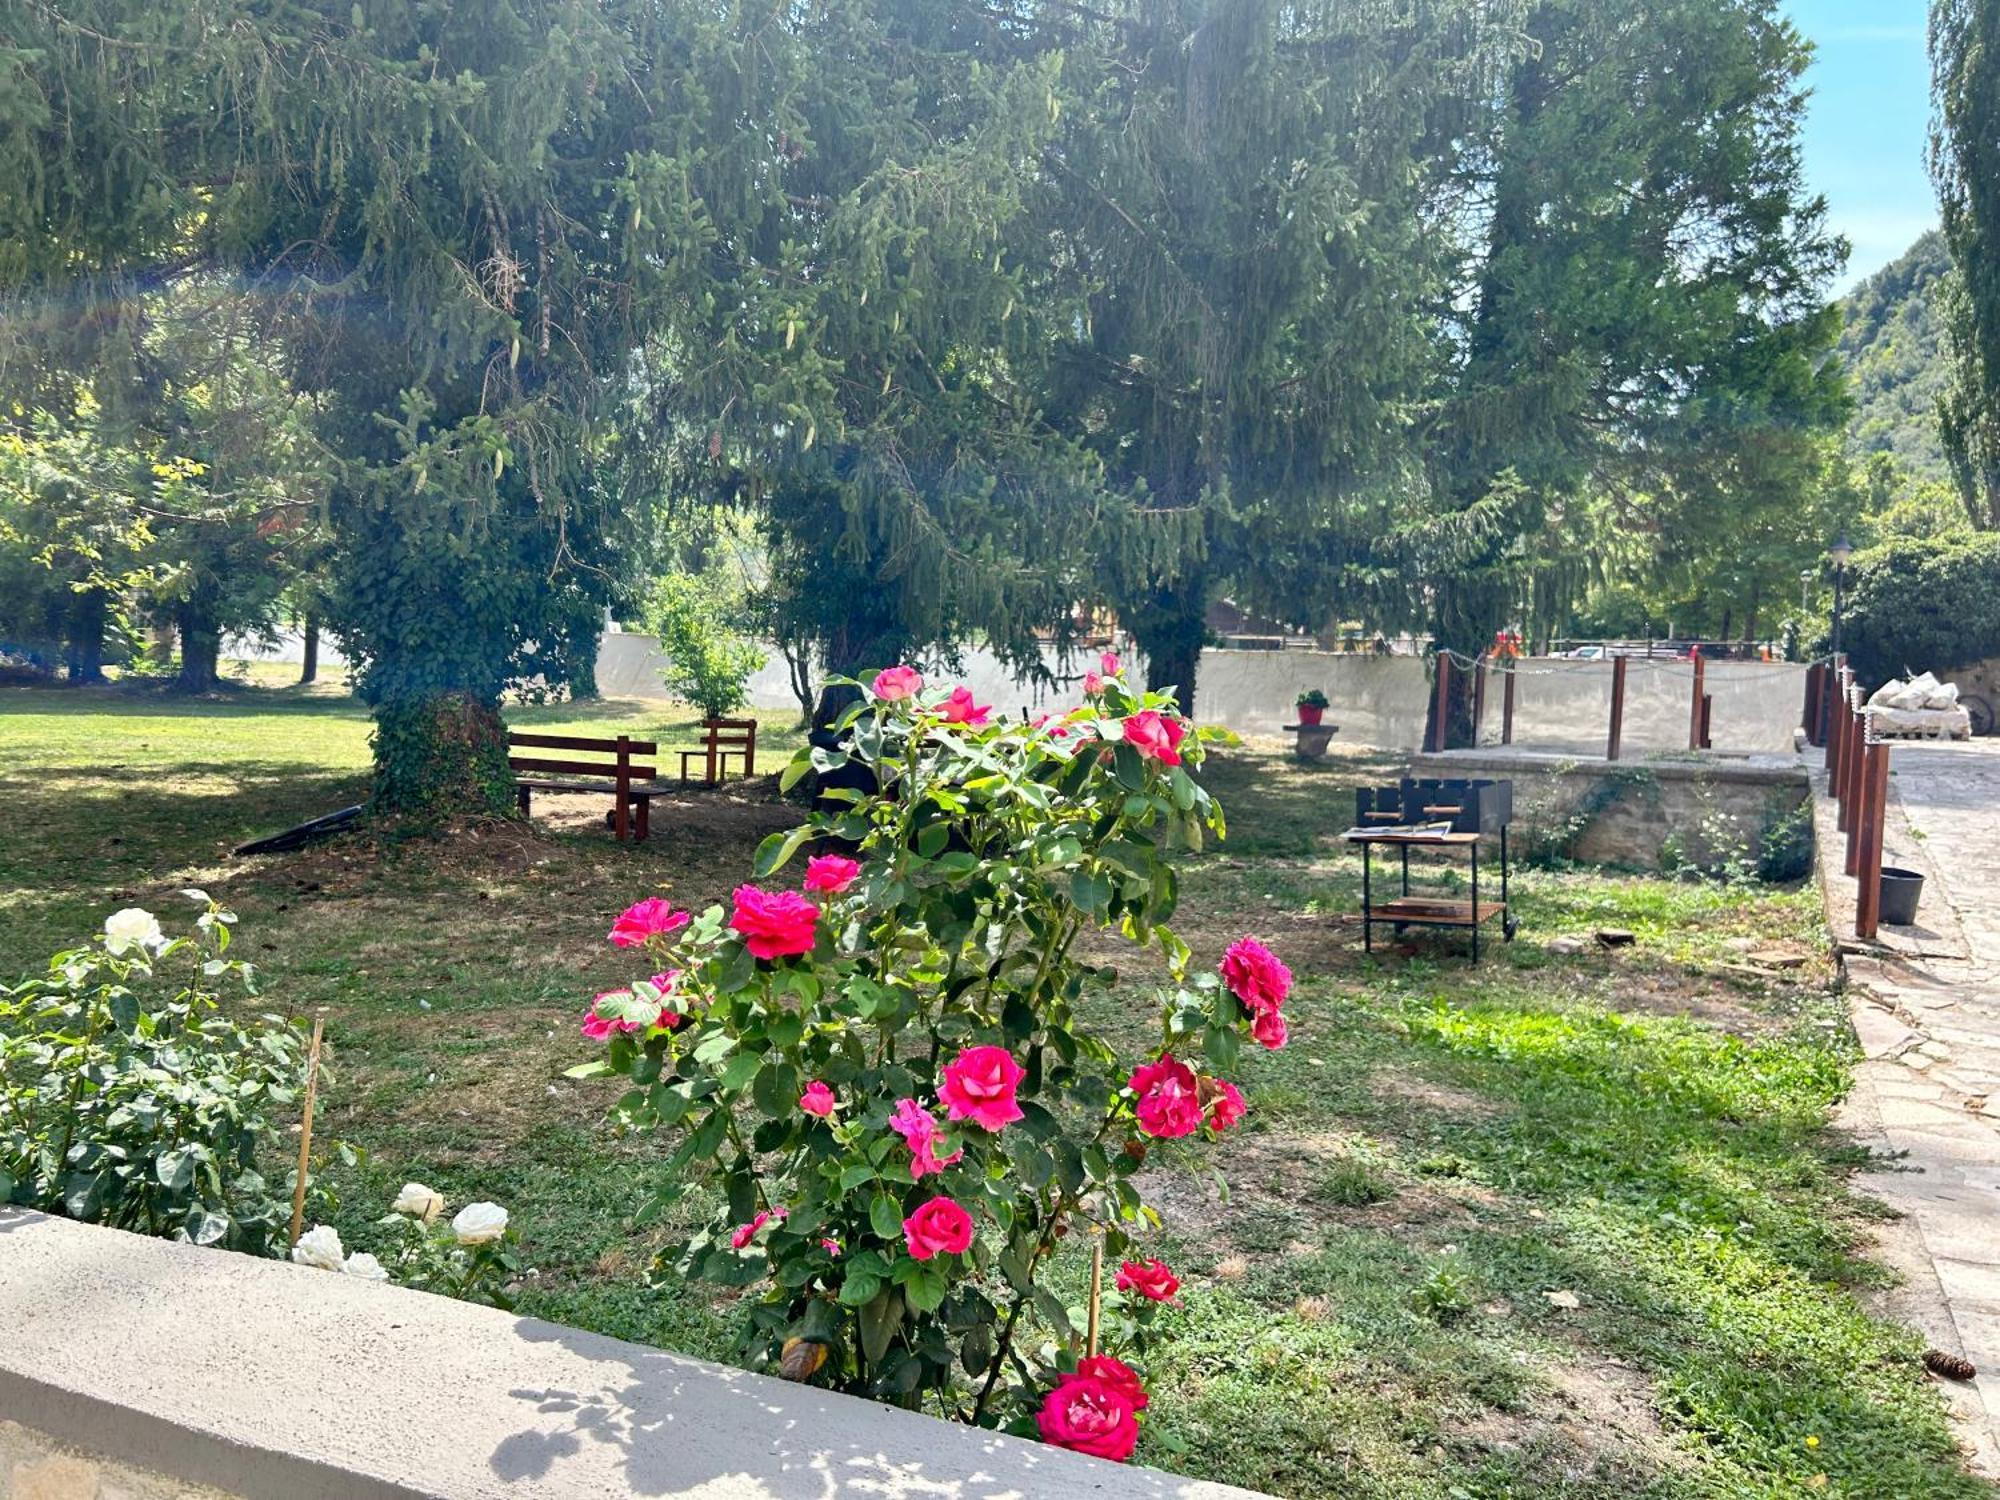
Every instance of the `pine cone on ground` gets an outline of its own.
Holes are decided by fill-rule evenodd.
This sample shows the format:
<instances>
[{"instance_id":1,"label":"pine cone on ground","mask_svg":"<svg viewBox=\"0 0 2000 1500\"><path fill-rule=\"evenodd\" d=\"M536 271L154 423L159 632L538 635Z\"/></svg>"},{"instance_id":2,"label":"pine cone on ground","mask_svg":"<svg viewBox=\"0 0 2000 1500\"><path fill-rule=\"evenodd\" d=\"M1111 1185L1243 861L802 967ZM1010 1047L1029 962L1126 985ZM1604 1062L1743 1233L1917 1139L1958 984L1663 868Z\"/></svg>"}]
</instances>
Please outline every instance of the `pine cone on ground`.
<instances>
[{"instance_id":1,"label":"pine cone on ground","mask_svg":"<svg viewBox=\"0 0 2000 1500\"><path fill-rule=\"evenodd\" d=\"M1957 1381L1968 1381L1973 1379L1977 1372L1973 1363L1962 1357L1934 1348L1926 1351L1922 1359L1927 1370L1940 1377Z\"/></svg>"}]
</instances>

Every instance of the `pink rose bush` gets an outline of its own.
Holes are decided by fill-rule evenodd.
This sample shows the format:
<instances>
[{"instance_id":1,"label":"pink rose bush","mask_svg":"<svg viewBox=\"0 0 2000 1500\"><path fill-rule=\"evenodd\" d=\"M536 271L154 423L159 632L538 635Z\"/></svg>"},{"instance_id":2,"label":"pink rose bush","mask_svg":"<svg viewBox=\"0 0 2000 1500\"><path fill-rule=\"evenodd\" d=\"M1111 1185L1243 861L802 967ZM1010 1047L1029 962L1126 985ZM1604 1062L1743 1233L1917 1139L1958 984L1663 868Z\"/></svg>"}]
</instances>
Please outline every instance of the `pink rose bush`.
<instances>
[{"instance_id":1,"label":"pink rose bush","mask_svg":"<svg viewBox=\"0 0 2000 1500\"><path fill-rule=\"evenodd\" d=\"M832 729L838 748L800 752L780 783L858 765L875 790L830 792L807 823L766 840L728 902L690 915L655 897L620 915L609 936L642 976L596 997L583 1026L602 1051L574 1076L626 1075L631 1086L616 1111L624 1127L670 1138L648 1220L694 1183L714 1190L715 1213L662 1256L680 1275L742 1290L750 1358L839 1389L900 1402L923 1390L957 1417L1118 1461L1131 1456L1149 1400L1140 1371L1163 1307L1187 1295L1177 1274L1143 1248L1153 1223L1136 1175L1150 1152L1195 1153L1247 1117L1238 1066L1283 1035L1291 974L1254 938L1199 961L1170 927L1178 892L1173 855L1223 833L1222 815L1197 777L1211 736L1190 727L1167 695L1137 691L1107 654L1083 704L1035 723L1000 718L963 686L930 688L913 666L883 669ZM1111 941L1149 950L1160 976L1149 1042L1122 1048L1084 1021L1083 1000L1116 981L1099 950ZM1045 1282L1063 1241L1101 1245L1117 1272L1104 1296L1097 1350ZM802 1344L820 1346L811 1359L782 1359Z\"/></svg>"}]
</instances>

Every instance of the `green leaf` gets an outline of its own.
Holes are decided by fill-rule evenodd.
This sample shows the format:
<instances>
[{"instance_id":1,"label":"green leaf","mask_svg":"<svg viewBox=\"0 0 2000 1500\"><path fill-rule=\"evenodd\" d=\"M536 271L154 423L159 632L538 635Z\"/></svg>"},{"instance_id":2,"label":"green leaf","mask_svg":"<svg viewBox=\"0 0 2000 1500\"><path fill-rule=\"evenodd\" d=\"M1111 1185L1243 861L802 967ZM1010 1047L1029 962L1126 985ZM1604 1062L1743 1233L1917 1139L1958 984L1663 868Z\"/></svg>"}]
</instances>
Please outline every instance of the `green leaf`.
<instances>
[{"instance_id":1,"label":"green leaf","mask_svg":"<svg viewBox=\"0 0 2000 1500\"><path fill-rule=\"evenodd\" d=\"M881 1291L862 1306L859 1318L861 1341L864 1354L871 1363L881 1363L901 1323L903 1314L903 1294L892 1286ZM844 1286L842 1300L849 1301Z\"/></svg>"},{"instance_id":2,"label":"green leaf","mask_svg":"<svg viewBox=\"0 0 2000 1500\"><path fill-rule=\"evenodd\" d=\"M759 845L753 858L753 871L759 879L771 875L788 863L802 845L815 834L815 829L809 824L769 835Z\"/></svg>"},{"instance_id":3,"label":"green leaf","mask_svg":"<svg viewBox=\"0 0 2000 1500\"><path fill-rule=\"evenodd\" d=\"M1078 869L1071 873L1070 887L1072 900L1082 910L1093 913L1101 912L1109 905L1112 893L1111 883L1102 875L1093 871Z\"/></svg>"},{"instance_id":4,"label":"green leaf","mask_svg":"<svg viewBox=\"0 0 2000 1500\"><path fill-rule=\"evenodd\" d=\"M903 1296L912 1310L921 1313L933 1312L942 1305L948 1289L944 1271L933 1263L927 1263L903 1286Z\"/></svg>"},{"instance_id":5,"label":"green leaf","mask_svg":"<svg viewBox=\"0 0 2000 1500\"><path fill-rule=\"evenodd\" d=\"M839 1181L840 1190L844 1193L849 1192L877 1178L879 1174L873 1165L863 1162L850 1164L842 1170Z\"/></svg>"},{"instance_id":6,"label":"green leaf","mask_svg":"<svg viewBox=\"0 0 2000 1500\"><path fill-rule=\"evenodd\" d=\"M562 1076L572 1079L587 1079L611 1076L614 1071L606 1059L598 1059L566 1069Z\"/></svg>"},{"instance_id":7,"label":"green leaf","mask_svg":"<svg viewBox=\"0 0 2000 1500\"><path fill-rule=\"evenodd\" d=\"M878 1194L872 1201L870 1207L870 1225L878 1237L892 1243L903 1236L901 1208L895 1199L886 1194Z\"/></svg>"},{"instance_id":8,"label":"green leaf","mask_svg":"<svg viewBox=\"0 0 2000 1500\"><path fill-rule=\"evenodd\" d=\"M741 1089L752 1082L756 1077L763 1064L762 1054L740 1050L729 1059L719 1075L719 1082L724 1089L733 1092Z\"/></svg>"}]
</instances>

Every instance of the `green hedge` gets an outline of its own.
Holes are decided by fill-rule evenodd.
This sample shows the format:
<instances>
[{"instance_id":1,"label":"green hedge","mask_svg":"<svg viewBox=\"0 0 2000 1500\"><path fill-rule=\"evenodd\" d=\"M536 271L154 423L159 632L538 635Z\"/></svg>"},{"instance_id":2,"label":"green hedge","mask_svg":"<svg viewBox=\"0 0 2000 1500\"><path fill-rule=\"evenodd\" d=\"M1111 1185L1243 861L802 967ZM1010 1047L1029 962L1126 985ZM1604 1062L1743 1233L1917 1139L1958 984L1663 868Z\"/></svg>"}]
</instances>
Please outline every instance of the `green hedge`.
<instances>
[{"instance_id":1,"label":"green hedge","mask_svg":"<svg viewBox=\"0 0 2000 1500\"><path fill-rule=\"evenodd\" d=\"M1951 671L2000 654L2000 533L1975 533L1946 539L1896 539L1859 553L1854 562L1843 642L1861 679L1871 687L1903 672L1931 670L1948 680Z\"/></svg>"}]
</instances>

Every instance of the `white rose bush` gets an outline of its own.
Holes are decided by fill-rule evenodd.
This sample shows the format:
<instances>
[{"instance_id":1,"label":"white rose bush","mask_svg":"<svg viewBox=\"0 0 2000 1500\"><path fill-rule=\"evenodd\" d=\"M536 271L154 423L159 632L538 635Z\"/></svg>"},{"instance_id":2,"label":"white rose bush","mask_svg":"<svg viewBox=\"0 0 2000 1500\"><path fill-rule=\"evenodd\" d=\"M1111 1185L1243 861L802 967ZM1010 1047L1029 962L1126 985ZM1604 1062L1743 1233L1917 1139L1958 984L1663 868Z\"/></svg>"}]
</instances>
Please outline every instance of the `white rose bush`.
<instances>
[{"instance_id":1,"label":"white rose bush","mask_svg":"<svg viewBox=\"0 0 2000 1500\"><path fill-rule=\"evenodd\" d=\"M0 990L0 1200L79 1220L265 1255L284 1254L293 1160L282 1138L303 1086L305 1038L294 1022L273 1013L234 1018L220 1006L225 986L249 998L256 993L252 967L229 956L234 914L192 889L184 894L199 910L190 932L170 938L154 914L135 906L111 914L94 942L54 954L45 972Z\"/></svg>"},{"instance_id":2,"label":"white rose bush","mask_svg":"<svg viewBox=\"0 0 2000 1500\"><path fill-rule=\"evenodd\" d=\"M1133 1177L1152 1152L1195 1153L1246 1113L1234 1074L1253 1050L1284 1045L1289 972L1251 937L1203 965L1170 928L1178 885L1169 854L1223 833L1223 816L1194 775L1213 736L1188 726L1167 695L1136 692L1107 656L1074 709L1028 722L1000 722L964 688L930 692L909 666L880 672L835 728L841 748L801 751L782 784L822 771L820 812L759 848L753 882L698 916L649 897L619 917L609 936L639 970L627 985L595 996L581 1029L605 1054L572 1076L625 1075L631 1086L616 1108L625 1129L674 1135L650 1218L698 1180L715 1186L720 1212L663 1257L683 1275L747 1291L746 1357L786 1375L1119 1460L1131 1455L1148 1396L1135 1365L1179 1279L1140 1242L1160 1221ZM1085 1002L1118 980L1100 953L1105 941L1153 950L1166 982L1149 1003L1150 1041L1120 1046L1086 1020ZM1106 1270L1099 1347L1085 1336L1091 1312L1052 1291L1047 1272L1063 1245L1102 1248ZM801 888L777 888L774 877L808 853Z\"/></svg>"}]
</instances>

